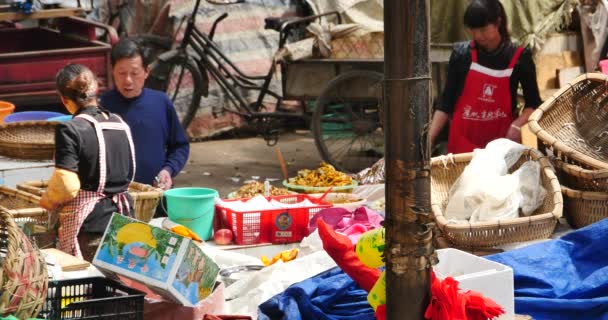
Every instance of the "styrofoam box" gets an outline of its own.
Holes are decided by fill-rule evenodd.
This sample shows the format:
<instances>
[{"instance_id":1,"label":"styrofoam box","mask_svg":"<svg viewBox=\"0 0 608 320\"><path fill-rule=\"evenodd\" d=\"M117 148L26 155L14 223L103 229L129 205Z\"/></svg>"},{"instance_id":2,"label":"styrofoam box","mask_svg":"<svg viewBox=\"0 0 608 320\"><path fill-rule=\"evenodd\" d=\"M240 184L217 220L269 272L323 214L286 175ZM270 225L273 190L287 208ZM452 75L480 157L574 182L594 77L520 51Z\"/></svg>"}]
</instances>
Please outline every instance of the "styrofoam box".
<instances>
[{"instance_id":1,"label":"styrofoam box","mask_svg":"<svg viewBox=\"0 0 608 320\"><path fill-rule=\"evenodd\" d=\"M460 250L448 248L436 250L440 262L432 268L440 279L450 276L459 282L459 288L464 291L471 290L479 292L485 296L492 299L504 308L505 314L498 318L501 320L510 320L514 319L514 289L513 270L508 266L480 257L476 256Z\"/></svg>"}]
</instances>

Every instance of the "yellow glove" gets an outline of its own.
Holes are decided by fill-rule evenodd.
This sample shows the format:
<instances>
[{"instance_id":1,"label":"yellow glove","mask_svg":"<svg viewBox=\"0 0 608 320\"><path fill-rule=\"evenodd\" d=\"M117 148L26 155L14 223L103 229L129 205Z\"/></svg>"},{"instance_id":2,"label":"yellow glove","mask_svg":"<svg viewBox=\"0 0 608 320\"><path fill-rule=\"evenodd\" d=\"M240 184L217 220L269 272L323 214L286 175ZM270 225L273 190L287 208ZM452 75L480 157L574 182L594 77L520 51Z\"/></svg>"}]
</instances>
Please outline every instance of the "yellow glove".
<instances>
[{"instance_id":1,"label":"yellow glove","mask_svg":"<svg viewBox=\"0 0 608 320\"><path fill-rule=\"evenodd\" d=\"M43 208L51 210L55 209L73 199L77 196L81 186L77 173L65 169L55 168L54 172L49 181L46 192L41 197L39 204Z\"/></svg>"},{"instance_id":2,"label":"yellow glove","mask_svg":"<svg viewBox=\"0 0 608 320\"><path fill-rule=\"evenodd\" d=\"M184 237L197 241L202 242L201 238L198 235L188 228L184 226L171 221L167 218L162 222L163 229L164 228Z\"/></svg>"},{"instance_id":3,"label":"yellow glove","mask_svg":"<svg viewBox=\"0 0 608 320\"><path fill-rule=\"evenodd\" d=\"M272 265L273 264L280 260L284 261L282 262L287 262L293 260L298 256L299 250L295 248L290 250L285 250L277 254L270 261L264 254L261 258L262 263L266 266Z\"/></svg>"}]
</instances>

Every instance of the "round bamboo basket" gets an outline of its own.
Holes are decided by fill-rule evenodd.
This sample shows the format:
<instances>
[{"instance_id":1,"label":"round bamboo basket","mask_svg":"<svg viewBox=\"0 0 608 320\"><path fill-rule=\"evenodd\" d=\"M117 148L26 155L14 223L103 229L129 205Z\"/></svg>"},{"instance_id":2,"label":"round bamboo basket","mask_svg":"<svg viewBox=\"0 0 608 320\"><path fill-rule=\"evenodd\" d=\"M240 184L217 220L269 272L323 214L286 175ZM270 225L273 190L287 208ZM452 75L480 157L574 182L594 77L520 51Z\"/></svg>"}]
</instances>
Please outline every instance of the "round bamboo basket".
<instances>
[{"instance_id":1,"label":"round bamboo basket","mask_svg":"<svg viewBox=\"0 0 608 320\"><path fill-rule=\"evenodd\" d=\"M577 165L568 163L556 158L553 161L558 177L562 186L566 186L578 190L585 191L604 192L608 192L608 169L601 169L595 170L583 168Z\"/></svg>"},{"instance_id":2,"label":"round bamboo basket","mask_svg":"<svg viewBox=\"0 0 608 320\"><path fill-rule=\"evenodd\" d=\"M25 235L16 225L11 214L6 210L0 209L0 264L0 316L14 315L20 319L24 319L37 316L45 302L48 285L46 263L39 250L35 248Z\"/></svg>"},{"instance_id":3,"label":"round bamboo basket","mask_svg":"<svg viewBox=\"0 0 608 320\"><path fill-rule=\"evenodd\" d=\"M132 196L134 203L135 218L141 221L148 222L153 218L157 206L163 194L163 190L149 185L136 182L132 182L129 186L129 194ZM42 180L36 180L34 181L26 181L17 185L17 189L38 197L42 195L48 185L48 181Z\"/></svg>"},{"instance_id":4,"label":"round bamboo basket","mask_svg":"<svg viewBox=\"0 0 608 320\"><path fill-rule=\"evenodd\" d=\"M582 167L588 167L598 169L608 169L608 131L604 131L605 124L608 119L608 76L598 73L589 73L578 77L566 86L555 93L533 112L529 118L529 128L535 134L545 147L551 150L553 154L567 163L576 164Z\"/></svg>"},{"instance_id":5,"label":"round bamboo basket","mask_svg":"<svg viewBox=\"0 0 608 320\"><path fill-rule=\"evenodd\" d=\"M474 153L468 153L436 157L431 160L431 205L433 214L438 227L446 239L455 246L472 250L477 249L489 248L509 243L520 242L547 238L551 236L559 219L562 215L563 206L560 186L549 162L539 151L530 149L523 153L521 157L511 170L515 170L527 160L539 161L541 165L541 182L547 193L542 206L537 209L531 216L487 222L467 223L449 223L443 213L447 205L451 187L472 159Z\"/></svg>"},{"instance_id":6,"label":"round bamboo basket","mask_svg":"<svg viewBox=\"0 0 608 320\"><path fill-rule=\"evenodd\" d=\"M601 220L608 217L608 193L604 192L599 192L581 191L562 186L562 190L564 201L564 215L569 224L574 228L581 228Z\"/></svg>"},{"instance_id":7,"label":"round bamboo basket","mask_svg":"<svg viewBox=\"0 0 608 320\"><path fill-rule=\"evenodd\" d=\"M21 121L19 122L0 124L0 155L12 158L38 160L52 160L54 155L55 145L54 139L55 129L57 122L47 121Z\"/></svg>"}]
</instances>

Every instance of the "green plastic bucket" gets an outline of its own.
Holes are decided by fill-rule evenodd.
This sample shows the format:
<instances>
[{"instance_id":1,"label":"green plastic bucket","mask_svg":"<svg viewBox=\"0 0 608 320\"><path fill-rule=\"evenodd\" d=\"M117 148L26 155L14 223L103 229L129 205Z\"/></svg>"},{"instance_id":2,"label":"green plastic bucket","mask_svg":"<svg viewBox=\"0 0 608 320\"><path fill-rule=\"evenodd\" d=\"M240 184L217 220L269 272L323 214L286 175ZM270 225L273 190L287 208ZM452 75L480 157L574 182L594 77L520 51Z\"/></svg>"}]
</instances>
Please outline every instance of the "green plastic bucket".
<instances>
[{"instance_id":1,"label":"green plastic bucket","mask_svg":"<svg viewBox=\"0 0 608 320\"><path fill-rule=\"evenodd\" d=\"M192 188L178 188L170 189L164 192L167 204L167 213L170 220L176 223L186 226L198 235L202 240L209 240L212 235L212 229L214 216L215 200L218 196L218 192L214 189L206 188L190 187Z\"/></svg>"}]
</instances>

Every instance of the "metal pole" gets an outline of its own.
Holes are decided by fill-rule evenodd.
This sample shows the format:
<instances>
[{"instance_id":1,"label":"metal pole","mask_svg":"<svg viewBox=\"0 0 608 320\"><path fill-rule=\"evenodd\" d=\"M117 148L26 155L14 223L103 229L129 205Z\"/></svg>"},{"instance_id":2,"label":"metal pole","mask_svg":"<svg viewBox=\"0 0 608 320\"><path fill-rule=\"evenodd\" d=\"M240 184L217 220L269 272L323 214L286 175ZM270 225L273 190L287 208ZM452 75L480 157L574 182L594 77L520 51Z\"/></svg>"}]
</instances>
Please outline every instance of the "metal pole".
<instances>
[{"instance_id":1,"label":"metal pole","mask_svg":"<svg viewBox=\"0 0 608 320\"><path fill-rule=\"evenodd\" d=\"M430 146L427 134L431 111L429 107L431 103L430 59L429 0L384 0L385 48L385 115L386 215L386 244L385 249L386 267L387 319L394 320L423 319L424 312L430 301L430 266L436 259L432 241L432 232L429 226L431 209L430 200Z\"/></svg>"}]
</instances>

